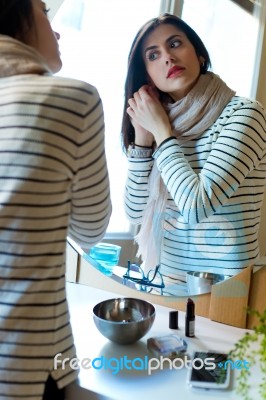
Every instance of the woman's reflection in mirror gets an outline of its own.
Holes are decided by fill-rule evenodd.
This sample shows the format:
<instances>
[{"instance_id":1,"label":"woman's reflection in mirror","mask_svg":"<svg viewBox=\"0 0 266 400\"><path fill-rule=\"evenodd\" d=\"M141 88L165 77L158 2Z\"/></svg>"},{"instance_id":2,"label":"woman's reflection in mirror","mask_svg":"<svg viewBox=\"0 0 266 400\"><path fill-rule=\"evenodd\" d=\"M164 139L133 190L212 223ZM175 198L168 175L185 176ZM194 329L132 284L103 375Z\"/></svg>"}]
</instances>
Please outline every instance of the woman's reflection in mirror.
<instances>
[{"instance_id":1,"label":"woman's reflection in mirror","mask_svg":"<svg viewBox=\"0 0 266 400\"><path fill-rule=\"evenodd\" d=\"M128 158L128 176L125 193L125 209L131 223L142 225L136 239L138 246L138 254L142 259L145 272L158 264L166 286L178 288L174 293L187 294L186 271L203 271L233 276L259 258L258 234L266 175L266 133L265 110L256 100L240 97L218 76L210 70L211 63L207 49L195 31L175 15L165 14L148 22L138 31L130 50L125 88L125 99L122 126L122 142Z\"/></svg>"}]
</instances>

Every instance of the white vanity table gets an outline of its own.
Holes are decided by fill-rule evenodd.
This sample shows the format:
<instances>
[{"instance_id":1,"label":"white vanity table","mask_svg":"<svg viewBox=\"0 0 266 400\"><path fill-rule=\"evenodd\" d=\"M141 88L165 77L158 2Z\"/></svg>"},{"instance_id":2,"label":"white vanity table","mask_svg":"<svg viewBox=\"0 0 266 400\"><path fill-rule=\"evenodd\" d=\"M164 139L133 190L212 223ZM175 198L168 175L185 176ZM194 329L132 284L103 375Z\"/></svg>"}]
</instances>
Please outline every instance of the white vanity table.
<instances>
[{"instance_id":1,"label":"white vanity table","mask_svg":"<svg viewBox=\"0 0 266 400\"><path fill-rule=\"evenodd\" d=\"M236 371L232 374L233 378L231 384L230 390L214 390L190 389L186 383L187 370L184 368L180 370L171 370L167 369L154 371L150 376L146 371L130 370L123 369L115 376L111 370L100 370L84 368L80 372L79 382L69 386L67 390L67 400L103 399L107 397L116 400L143 400L180 399L184 400L207 399L241 399L241 396L237 395L234 389ZM185 338L184 333L185 314L179 311L179 330L169 330L168 321L170 308L156 305L156 318L153 326L146 336L136 344L123 346L116 345L101 335L94 324L92 313L93 306L103 300L116 297L123 297L113 293L74 283L67 283L67 293L75 342L77 350L77 355L80 360L87 358L92 359L102 356L109 360L113 357L120 359L126 356L131 360L138 357L143 359L147 353L146 342L148 337L175 333ZM196 316L195 338L187 338L189 353L195 349L223 351L227 352L232 348L234 343L245 334L246 330L214 322L208 319ZM251 397L255 400L259 399L258 392L258 372L255 366L252 371L252 386Z\"/></svg>"}]
</instances>

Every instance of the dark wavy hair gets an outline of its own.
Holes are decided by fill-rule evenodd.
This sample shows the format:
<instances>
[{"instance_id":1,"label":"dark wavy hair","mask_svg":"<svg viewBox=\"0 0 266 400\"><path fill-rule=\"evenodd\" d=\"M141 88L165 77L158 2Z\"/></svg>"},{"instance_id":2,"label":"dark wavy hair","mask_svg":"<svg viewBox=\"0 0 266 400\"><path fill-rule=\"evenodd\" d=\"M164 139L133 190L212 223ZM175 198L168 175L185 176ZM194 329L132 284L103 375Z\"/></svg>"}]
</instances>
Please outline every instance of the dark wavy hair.
<instances>
[{"instance_id":1,"label":"dark wavy hair","mask_svg":"<svg viewBox=\"0 0 266 400\"><path fill-rule=\"evenodd\" d=\"M17 39L23 41L25 33L34 25L33 11L32 6L32 0L0 0L0 34L9 36Z\"/></svg>"},{"instance_id":2,"label":"dark wavy hair","mask_svg":"<svg viewBox=\"0 0 266 400\"><path fill-rule=\"evenodd\" d=\"M180 18L171 14L166 13L156 18L154 18L145 23L138 32L133 41L128 58L128 68L124 92L124 102L121 135L123 149L126 150L131 143L134 143L135 137L134 129L126 110L128 106L128 99L133 97L134 92L138 91L140 87L148 83L149 81L142 53L143 43L149 34L155 30L160 25L166 24L167 25L173 25L185 34L193 46L198 57L202 56L204 59L204 64L201 66L200 73L205 74L211 66L211 63L208 51L200 38L194 30ZM158 90L162 102L165 97L165 93Z\"/></svg>"}]
</instances>

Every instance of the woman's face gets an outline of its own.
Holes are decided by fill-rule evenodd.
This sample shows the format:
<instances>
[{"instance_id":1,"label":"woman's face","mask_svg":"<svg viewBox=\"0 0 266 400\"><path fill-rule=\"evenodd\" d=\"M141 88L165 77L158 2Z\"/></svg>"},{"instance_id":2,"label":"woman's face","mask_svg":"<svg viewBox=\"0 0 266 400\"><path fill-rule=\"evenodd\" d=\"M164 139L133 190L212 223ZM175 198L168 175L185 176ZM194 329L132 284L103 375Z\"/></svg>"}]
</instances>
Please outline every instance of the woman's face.
<instances>
[{"instance_id":1,"label":"woman's face","mask_svg":"<svg viewBox=\"0 0 266 400\"><path fill-rule=\"evenodd\" d=\"M200 64L205 60L201 57L198 57L193 46L184 33L173 25L168 24L164 24L159 26L145 39L143 46L143 56L147 72L154 85L163 92L168 93L175 101L180 99L187 95L198 79L200 72Z\"/></svg>"},{"instance_id":2,"label":"woman's face","mask_svg":"<svg viewBox=\"0 0 266 400\"><path fill-rule=\"evenodd\" d=\"M33 16L34 24L29 31L25 33L24 39L24 43L32 47L39 52L46 61L53 73L57 72L61 69L62 65L58 43L60 35L52 30L49 20L47 16L47 9L46 5L43 1L39 0L32 0Z\"/></svg>"}]
</instances>

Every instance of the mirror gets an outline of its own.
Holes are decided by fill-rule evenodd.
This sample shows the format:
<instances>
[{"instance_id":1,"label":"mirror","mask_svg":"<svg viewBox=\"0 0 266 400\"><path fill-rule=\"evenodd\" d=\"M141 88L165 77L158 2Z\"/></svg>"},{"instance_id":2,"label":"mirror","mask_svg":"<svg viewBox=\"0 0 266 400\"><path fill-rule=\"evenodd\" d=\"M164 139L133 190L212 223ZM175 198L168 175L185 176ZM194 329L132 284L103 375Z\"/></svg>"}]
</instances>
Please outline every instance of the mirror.
<instances>
[{"instance_id":1,"label":"mirror","mask_svg":"<svg viewBox=\"0 0 266 400\"><path fill-rule=\"evenodd\" d=\"M114 265L115 263L107 261L107 255L110 261L110 252L108 247L106 253L101 257L98 252L97 256L102 259L100 260L94 259L91 255L84 252L72 239L68 237L68 242L76 252L88 262L92 266L99 271L113 280L132 289L135 289L144 293L148 293L156 295L185 297L208 293L211 291L211 286L230 278L228 275L220 275L207 272L192 272L187 274L187 287L185 287L180 290L179 285L175 286L174 285L170 286L165 283L158 266L146 273L142 269L139 264L128 262L126 266ZM107 246L111 246L113 245L107 244ZM106 250L105 245L103 250ZM106 245L106 243L101 244Z\"/></svg>"},{"instance_id":2,"label":"mirror","mask_svg":"<svg viewBox=\"0 0 266 400\"><path fill-rule=\"evenodd\" d=\"M226 280L230 280L230 276L217 275L208 273L208 277L203 273L196 273L193 280L190 281L190 291L183 293L167 288L168 287L162 288L157 286L153 287L149 284L143 284L143 282L139 282L139 278L143 278L143 274L133 269L133 277L138 279L124 279L124 275L127 274L127 267L115 266L112 274L108 275L108 278L112 279L113 281L126 286L132 289L135 289L143 293L167 296L184 297L192 296L209 293L212 285ZM68 238L69 245L86 261L81 263L81 270L78 272L82 275L85 282L82 280L78 282L90 285L91 280L95 282L94 278L91 275L93 271L89 267L87 276L85 271L86 271L86 262L96 270L102 271L102 267L97 261L92 258L87 256L79 246L72 240ZM255 273L261 269L261 268L266 266L266 255L257 260L253 269ZM161 279L153 282L161 284ZM107 291L108 289L108 280L105 284ZM95 276L97 281L99 279L97 273ZM73 277L71 281L76 281ZM235 287L233 283L231 287ZM103 272L106 276L106 271ZM74 260L72 265L74 267ZM227 295L229 293L227 288ZM74 273L75 277L76 273Z\"/></svg>"},{"instance_id":3,"label":"mirror","mask_svg":"<svg viewBox=\"0 0 266 400\"><path fill-rule=\"evenodd\" d=\"M127 168L126 161L122 154L119 135L121 120L121 113L123 101L123 91L127 54L136 31L145 21L157 14L161 4L161 0L142 0L138 2L131 0L116 0L113 4L112 0L66 0L53 21L53 28L61 33L60 43L64 64L62 75L89 81L97 87L102 97L105 110L107 147L109 151L107 155L111 182L112 201L114 205L112 219L109 228L110 232L127 232L129 224L120 212L123 207L122 192L123 183ZM243 46L234 46L230 50L230 46L214 55L214 68L226 68L217 72L233 87L239 88L239 92L248 96L251 88L253 76L253 65L257 43L257 23L258 19L254 18L251 32L251 26L248 22L242 26L250 26L248 35L253 41L245 42L245 49L249 54L248 60L251 64L245 64L245 68L250 68L245 74L244 82L245 86L243 91L243 80L238 72L240 68L236 67L236 73L232 69L231 60L236 58L232 51L242 51ZM54 12L59 7L63 0L48 0L48 4ZM187 21L197 29L196 23L200 14L202 19L205 14L196 12L196 19L194 23L188 19L193 18L187 14ZM163 295L181 295L174 292L174 287L169 290L164 289ZM113 279L124 280L124 271L117 272ZM104 53L99 43L104 44L107 38L109 43L115 43L117 46L104 46ZM143 286L138 282L128 280L128 284L132 284L138 289ZM97 27L97 41L88 39L96 36L92 31ZM205 0L197 1L197 7L204 7ZM118 71L117 75L112 75L111 65ZM226 66L225 52L229 51L227 59L230 64ZM207 29L209 25L203 21L198 22ZM138 274L137 279L142 275L141 271L132 271ZM119 13L119 23L114 21ZM230 31L228 23L228 35L235 34ZM101 16L101 24L95 15ZM217 35L217 31L214 35L208 35L210 39ZM121 19L121 14L130 17ZM216 50L211 41L212 51ZM221 7L226 3L230 3L230 0L226 0ZM188 6L186 10L195 8L195 3L193 8ZM187 0L184 4L188 4L192 2ZM142 9L139 13L138 3ZM240 62L244 57L238 56ZM219 58L222 52L222 63ZM224 29L219 30L224 35ZM108 72L106 68L106 59L108 66ZM98 50L104 55L103 59ZM262 246L263 254L266 249ZM222 11L218 15L225 15ZM227 42L223 36L223 43ZM239 8L239 12L245 12ZM123 36L120 32L126 32ZM111 20L112 26L108 25ZM249 17L245 13L245 18ZM243 37L240 33L241 41ZM115 92L115 102L113 97ZM127 263L123 262L124 267Z\"/></svg>"}]
</instances>

